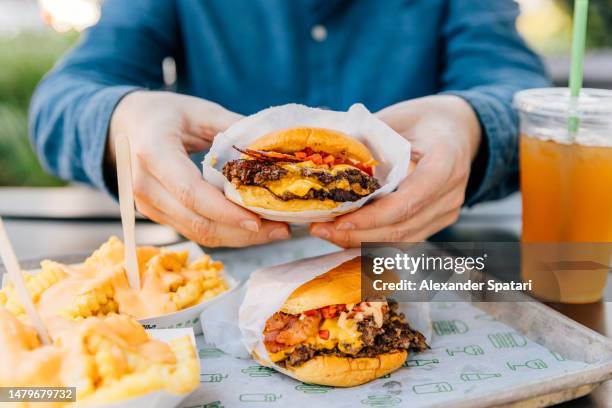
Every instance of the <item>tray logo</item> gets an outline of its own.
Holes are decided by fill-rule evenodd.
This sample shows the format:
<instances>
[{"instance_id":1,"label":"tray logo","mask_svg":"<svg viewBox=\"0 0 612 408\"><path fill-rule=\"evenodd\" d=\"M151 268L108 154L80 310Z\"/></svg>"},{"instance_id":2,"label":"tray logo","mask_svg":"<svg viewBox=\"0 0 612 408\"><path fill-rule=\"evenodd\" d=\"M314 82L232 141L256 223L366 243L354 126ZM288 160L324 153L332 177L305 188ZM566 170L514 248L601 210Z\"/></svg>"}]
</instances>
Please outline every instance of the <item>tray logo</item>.
<instances>
[{"instance_id":1,"label":"tray logo","mask_svg":"<svg viewBox=\"0 0 612 408\"><path fill-rule=\"evenodd\" d=\"M221 382L225 379L228 378L228 374L214 373L204 373L200 374L200 382L203 383L216 383Z\"/></svg>"},{"instance_id":2,"label":"tray logo","mask_svg":"<svg viewBox=\"0 0 612 408\"><path fill-rule=\"evenodd\" d=\"M373 407L377 407L382 408L398 406L401 402L400 398L389 395L378 395L374 394L369 396L368 394L367 399L361 400L361 404L366 405Z\"/></svg>"},{"instance_id":3,"label":"tray logo","mask_svg":"<svg viewBox=\"0 0 612 408\"><path fill-rule=\"evenodd\" d=\"M531 359L533 360L528 360L521 364L508 362L506 363L509 368L514 371L517 371L519 367L525 367L531 369L544 369L548 368L548 366L543 360L539 359Z\"/></svg>"},{"instance_id":4,"label":"tray logo","mask_svg":"<svg viewBox=\"0 0 612 408\"><path fill-rule=\"evenodd\" d=\"M501 373L481 373L474 372L470 373L463 373L460 375L460 379L467 382L472 381L480 381L493 378L498 378L502 376Z\"/></svg>"},{"instance_id":5,"label":"tray logo","mask_svg":"<svg viewBox=\"0 0 612 408\"><path fill-rule=\"evenodd\" d=\"M453 349L449 348L446 349L447 354L450 356L454 356L457 354L463 354L475 356L477 355L481 355L485 354L483 348L478 345L467 345L469 346L461 347L457 347Z\"/></svg>"},{"instance_id":6,"label":"tray logo","mask_svg":"<svg viewBox=\"0 0 612 408\"><path fill-rule=\"evenodd\" d=\"M273 393L248 393L246 394L240 394L239 399L240 402L275 402L283 397L281 393L277 395Z\"/></svg>"},{"instance_id":7,"label":"tray logo","mask_svg":"<svg viewBox=\"0 0 612 408\"><path fill-rule=\"evenodd\" d=\"M465 333L469 331L469 327L464 321L455 319L456 320L441 320L433 321L432 323L435 334L439 336L457 334L461 334Z\"/></svg>"},{"instance_id":8,"label":"tray logo","mask_svg":"<svg viewBox=\"0 0 612 408\"><path fill-rule=\"evenodd\" d=\"M431 394L449 392L453 391L452 385L447 382L437 382L433 383L430 383L414 385L412 388L416 394Z\"/></svg>"},{"instance_id":9,"label":"tray logo","mask_svg":"<svg viewBox=\"0 0 612 408\"><path fill-rule=\"evenodd\" d=\"M504 348L508 348L525 347L527 344L527 339L519 333L513 332L499 332L497 333L491 333L487 335L488 339L494 347L499 349Z\"/></svg>"}]
</instances>

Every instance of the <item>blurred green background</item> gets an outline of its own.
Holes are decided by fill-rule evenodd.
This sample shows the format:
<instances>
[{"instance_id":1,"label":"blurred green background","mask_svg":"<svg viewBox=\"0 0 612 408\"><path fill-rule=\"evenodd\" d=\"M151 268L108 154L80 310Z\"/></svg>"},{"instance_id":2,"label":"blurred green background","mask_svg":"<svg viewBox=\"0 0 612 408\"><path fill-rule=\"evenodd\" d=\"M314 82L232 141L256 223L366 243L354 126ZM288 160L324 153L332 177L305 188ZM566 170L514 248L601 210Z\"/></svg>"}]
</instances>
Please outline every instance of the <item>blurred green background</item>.
<instances>
[{"instance_id":1,"label":"blurred green background","mask_svg":"<svg viewBox=\"0 0 612 408\"><path fill-rule=\"evenodd\" d=\"M0 185L9 186L56 186L62 184L59 180L45 173L33 152L28 138L27 113L30 98L37 84L45 73L50 69L58 58L78 40L78 34L74 32L66 33L58 33L48 28L9 36L0 37L0 97Z\"/></svg>"},{"instance_id":2,"label":"blurred green background","mask_svg":"<svg viewBox=\"0 0 612 408\"><path fill-rule=\"evenodd\" d=\"M37 84L58 58L77 41L79 36L78 32L59 33L47 27L38 27L0 35L0 186L55 186L62 185L61 181L45 173L31 149L28 137L27 122L27 110L30 98ZM571 16L572 0L521 0L522 15L517 24L519 29L536 49L545 55L568 54L571 32ZM590 48L612 48L612 0L591 0L589 23L588 43Z\"/></svg>"}]
</instances>

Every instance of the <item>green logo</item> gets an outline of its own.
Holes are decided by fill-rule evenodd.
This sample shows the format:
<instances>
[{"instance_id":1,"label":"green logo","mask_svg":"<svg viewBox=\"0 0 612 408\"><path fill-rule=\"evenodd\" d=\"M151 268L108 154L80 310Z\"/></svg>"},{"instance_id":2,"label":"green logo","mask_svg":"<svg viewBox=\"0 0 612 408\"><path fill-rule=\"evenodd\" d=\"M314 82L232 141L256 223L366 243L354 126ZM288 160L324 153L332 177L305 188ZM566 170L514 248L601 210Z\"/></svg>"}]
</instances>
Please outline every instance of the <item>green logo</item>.
<instances>
[{"instance_id":1,"label":"green logo","mask_svg":"<svg viewBox=\"0 0 612 408\"><path fill-rule=\"evenodd\" d=\"M508 348L525 347L527 344L527 339L519 333L513 332L499 332L497 333L492 333L487 335L488 339L495 348Z\"/></svg>"},{"instance_id":2,"label":"green logo","mask_svg":"<svg viewBox=\"0 0 612 408\"><path fill-rule=\"evenodd\" d=\"M437 304L437 308L440 310L447 310L455 308L455 305L457 304L450 302L438 302Z\"/></svg>"},{"instance_id":3,"label":"green logo","mask_svg":"<svg viewBox=\"0 0 612 408\"><path fill-rule=\"evenodd\" d=\"M326 393L334 387L313 384L303 383L300 385L295 386L295 390L301 391L308 394L322 394Z\"/></svg>"},{"instance_id":4,"label":"green logo","mask_svg":"<svg viewBox=\"0 0 612 408\"><path fill-rule=\"evenodd\" d=\"M453 390L453 387L447 382L437 382L435 383L430 383L415 385L412 387L413 391L417 394L429 394L449 392Z\"/></svg>"},{"instance_id":5,"label":"green logo","mask_svg":"<svg viewBox=\"0 0 612 408\"><path fill-rule=\"evenodd\" d=\"M532 359L534 360L530 360L526 361L522 364L508 362L506 363L509 368L514 371L517 371L518 367L524 367L532 369L543 369L548 368L548 366L543 360L539 359Z\"/></svg>"},{"instance_id":6,"label":"green logo","mask_svg":"<svg viewBox=\"0 0 612 408\"><path fill-rule=\"evenodd\" d=\"M214 348L201 348L203 349L199 349L198 354L200 359L211 358L215 358L223 356L225 354L220 349Z\"/></svg>"},{"instance_id":7,"label":"green logo","mask_svg":"<svg viewBox=\"0 0 612 408\"><path fill-rule=\"evenodd\" d=\"M201 374L200 375L200 382L205 383L222 382L224 378L225 379L229 377L227 374L224 375L220 373L203 373Z\"/></svg>"},{"instance_id":8,"label":"green logo","mask_svg":"<svg viewBox=\"0 0 612 408\"><path fill-rule=\"evenodd\" d=\"M462 373L460 376L461 380L466 381L479 381L488 379L493 378L497 378L503 376L499 373Z\"/></svg>"},{"instance_id":9,"label":"green logo","mask_svg":"<svg viewBox=\"0 0 612 408\"><path fill-rule=\"evenodd\" d=\"M283 398L281 394L277 395L272 393L251 393L247 394L241 394L238 399L242 402L275 402L281 398Z\"/></svg>"},{"instance_id":10,"label":"green logo","mask_svg":"<svg viewBox=\"0 0 612 408\"><path fill-rule=\"evenodd\" d=\"M436 335L441 336L446 335L459 334L466 333L469 329L466 323L460 320L439 320L437 321L433 321L433 329Z\"/></svg>"},{"instance_id":11,"label":"green logo","mask_svg":"<svg viewBox=\"0 0 612 408\"><path fill-rule=\"evenodd\" d=\"M361 404L368 405L374 407L380 407L380 408L397 406L401 403L401 399L390 395L367 395L367 399L361 400Z\"/></svg>"},{"instance_id":12,"label":"green logo","mask_svg":"<svg viewBox=\"0 0 612 408\"><path fill-rule=\"evenodd\" d=\"M269 377L277 372L271 368L263 366L251 366L249 367L241 370L241 372L250 376L251 377Z\"/></svg>"},{"instance_id":13,"label":"green logo","mask_svg":"<svg viewBox=\"0 0 612 408\"><path fill-rule=\"evenodd\" d=\"M221 401L216 401L202 405L202 408L224 408L224 407L221 403Z\"/></svg>"},{"instance_id":14,"label":"green logo","mask_svg":"<svg viewBox=\"0 0 612 408\"><path fill-rule=\"evenodd\" d=\"M566 358L564 357L560 354L556 352L552 351L550 351L550 354L558 361L566 361Z\"/></svg>"},{"instance_id":15,"label":"green logo","mask_svg":"<svg viewBox=\"0 0 612 408\"><path fill-rule=\"evenodd\" d=\"M474 319L484 321L488 321L493 322L498 320L494 317L486 313L482 313L474 316Z\"/></svg>"},{"instance_id":16,"label":"green logo","mask_svg":"<svg viewBox=\"0 0 612 408\"><path fill-rule=\"evenodd\" d=\"M476 345L467 345L469 346L461 347L457 347L453 349L447 348L446 351L448 355L453 356L457 354L463 353L465 354L474 356L479 355L483 355L484 351L480 346Z\"/></svg>"},{"instance_id":17,"label":"green logo","mask_svg":"<svg viewBox=\"0 0 612 408\"><path fill-rule=\"evenodd\" d=\"M439 364L439 360L434 358L435 359L414 359L406 360L403 365L403 367L421 367L435 364Z\"/></svg>"},{"instance_id":18,"label":"green logo","mask_svg":"<svg viewBox=\"0 0 612 408\"><path fill-rule=\"evenodd\" d=\"M224 405L222 405L221 401L213 401L215 402L206 403L206 404L190 406L184 408L224 408Z\"/></svg>"}]
</instances>

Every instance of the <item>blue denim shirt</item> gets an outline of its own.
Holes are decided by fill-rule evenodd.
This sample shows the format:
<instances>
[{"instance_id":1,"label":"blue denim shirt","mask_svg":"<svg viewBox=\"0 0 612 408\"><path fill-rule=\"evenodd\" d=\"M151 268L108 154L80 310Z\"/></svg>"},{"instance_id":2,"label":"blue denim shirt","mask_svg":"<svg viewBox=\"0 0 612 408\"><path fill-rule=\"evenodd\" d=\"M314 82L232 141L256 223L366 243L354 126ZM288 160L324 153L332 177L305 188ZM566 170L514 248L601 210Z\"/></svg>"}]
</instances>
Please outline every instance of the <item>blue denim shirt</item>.
<instances>
[{"instance_id":1,"label":"blue denim shirt","mask_svg":"<svg viewBox=\"0 0 612 408\"><path fill-rule=\"evenodd\" d=\"M518 157L518 118L511 105L512 96L517 90L548 85L541 61L525 44L516 31L517 5L511 0L274 0L104 0L100 22L86 31L80 42L43 80L33 98L30 115L32 140L45 166L62 178L88 182L102 189L108 189L103 174L103 159L109 122L114 108L123 96L135 89L158 89L163 87L162 60L170 55L177 63L177 91L214 101L235 112L249 114L270 106L294 102L343 110L360 101L373 112L400 101L440 93L451 93L466 99L478 114L485 138L468 187L467 204L501 197L517 189Z\"/></svg>"}]
</instances>

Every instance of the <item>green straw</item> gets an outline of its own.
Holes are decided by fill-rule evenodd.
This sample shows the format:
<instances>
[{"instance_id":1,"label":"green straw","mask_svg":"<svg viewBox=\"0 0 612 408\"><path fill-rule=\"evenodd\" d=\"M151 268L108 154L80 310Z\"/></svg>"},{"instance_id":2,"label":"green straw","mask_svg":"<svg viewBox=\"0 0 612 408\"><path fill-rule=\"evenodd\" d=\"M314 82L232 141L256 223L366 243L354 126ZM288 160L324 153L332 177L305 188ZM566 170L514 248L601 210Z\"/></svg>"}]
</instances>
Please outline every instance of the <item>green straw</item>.
<instances>
[{"instance_id":1,"label":"green straw","mask_svg":"<svg viewBox=\"0 0 612 408\"><path fill-rule=\"evenodd\" d=\"M582 86L583 76L583 64L585 48L587 22L588 0L575 0L574 6L573 29L572 49L571 58L571 69L569 83L571 94L571 103L570 108L572 109L576 106ZM576 133L579 125L579 117L571 116L568 121L568 130L573 137Z\"/></svg>"}]
</instances>

